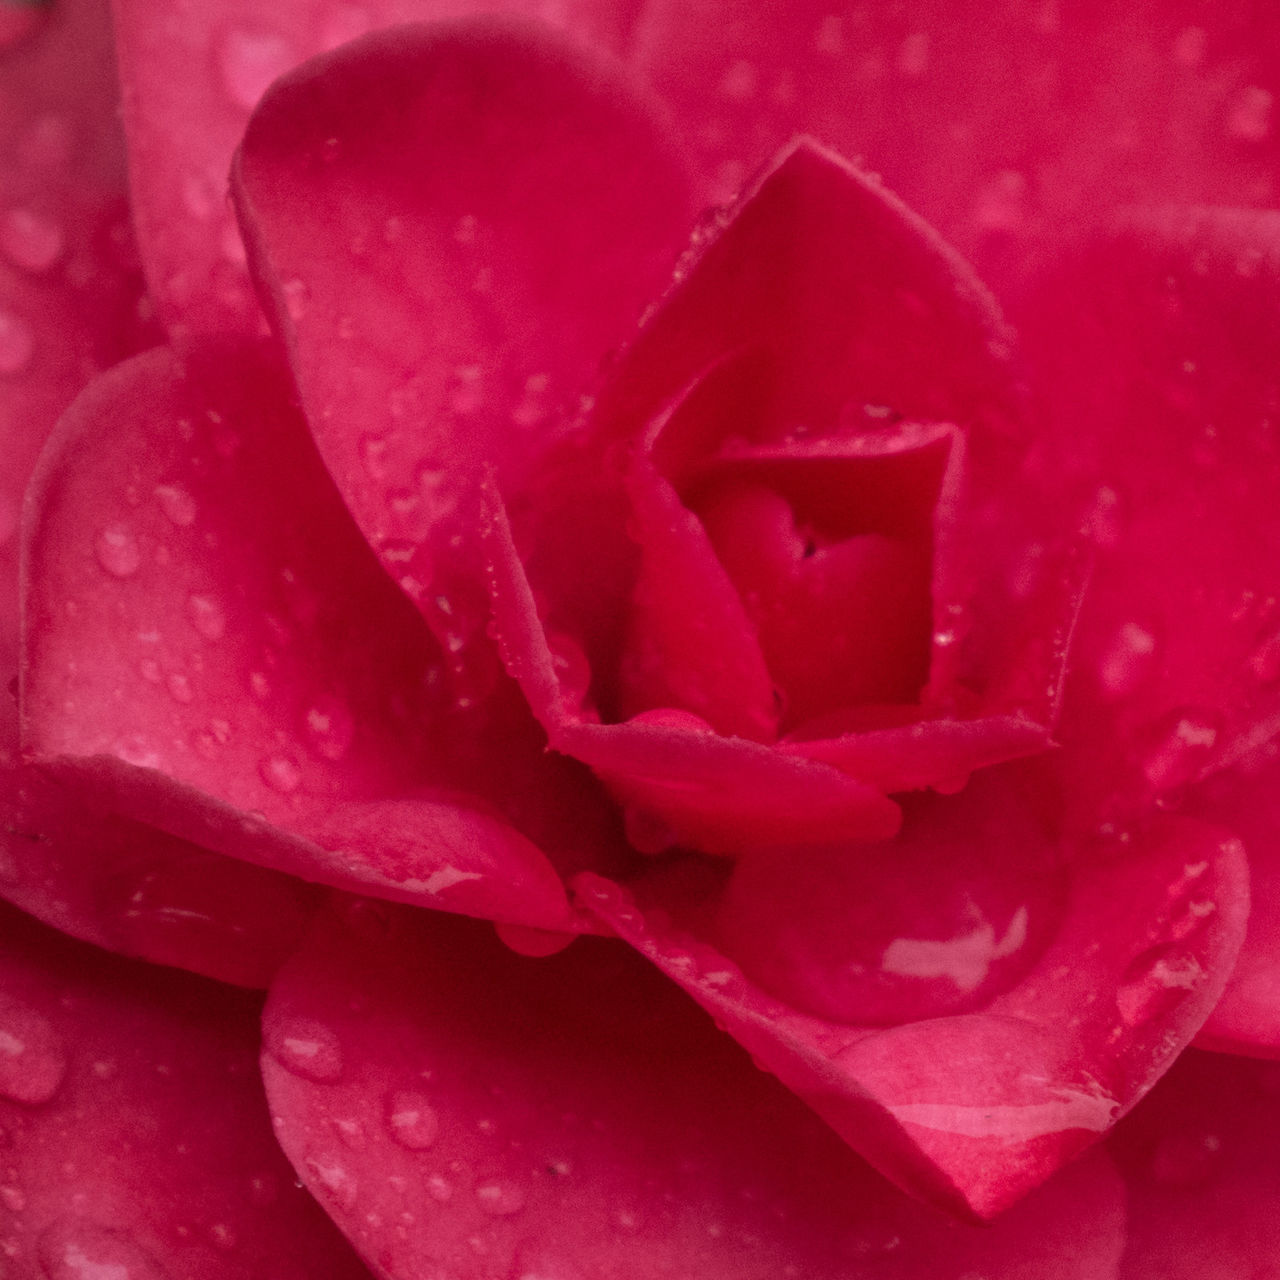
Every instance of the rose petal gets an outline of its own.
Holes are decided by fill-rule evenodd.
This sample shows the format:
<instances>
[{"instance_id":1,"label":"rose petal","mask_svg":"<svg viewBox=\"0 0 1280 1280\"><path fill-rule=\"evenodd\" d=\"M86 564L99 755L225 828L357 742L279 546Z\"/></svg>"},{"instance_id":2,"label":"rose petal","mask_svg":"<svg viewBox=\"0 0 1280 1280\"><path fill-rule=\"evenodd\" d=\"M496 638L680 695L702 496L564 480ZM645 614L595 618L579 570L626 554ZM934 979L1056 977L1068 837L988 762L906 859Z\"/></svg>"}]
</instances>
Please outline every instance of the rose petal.
<instances>
[{"instance_id":1,"label":"rose petal","mask_svg":"<svg viewBox=\"0 0 1280 1280\"><path fill-rule=\"evenodd\" d=\"M633 59L674 107L696 156L707 199L726 200L770 153L797 132L810 133L848 155L864 155L885 181L975 262L989 283L1017 282L1047 245L1060 245L1103 210L1137 199L1186 204L1221 202L1267 206L1276 203L1277 133L1274 106L1280 87L1278 14L1268 6L1205 6L1194 0L1178 0L1142 9L1098 3L991 6L981 3L835 6L824 0L800 0L787 6L785 22L771 5L725 10L719 0L655 0L645 6L631 46Z\"/></svg>"},{"instance_id":2,"label":"rose petal","mask_svg":"<svg viewBox=\"0 0 1280 1280\"><path fill-rule=\"evenodd\" d=\"M560 880L539 850L500 818L451 797L445 722L429 691L439 653L416 613L386 579L346 515L271 360L248 349L211 347L183 367L165 350L141 357L100 380L72 408L46 456L29 509L23 718L25 746L31 758L54 765L110 808L207 847L310 878L534 925L560 926L566 914Z\"/></svg>"},{"instance_id":3,"label":"rose petal","mask_svg":"<svg viewBox=\"0 0 1280 1280\"><path fill-rule=\"evenodd\" d=\"M0 770L0 895L63 931L103 947L244 986L266 987L280 962L294 949L322 894L303 881L212 852L90 805L80 790L57 785L32 768Z\"/></svg>"},{"instance_id":4,"label":"rose petal","mask_svg":"<svg viewBox=\"0 0 1280 1280\"><path fill-rule=\"evenodd\" d=\"M1120 845L1076 861L1065 915L1056 938L1025 977L978 1012L914 1022L879 1031L827 1022L795 1011L756 986L712 947L651 913L672 903L648 900L641 882L637 910L630 893L597 877L580 877L582 902L684 987L760 1061L814 1107L845 1139L900 1186L960 1213L989 1218L1011 1204L1103 1133L1146 1092L1207 1018L1226 981L1242 939L1247 911L1247 881L1240 847L1213 828L1170 819ZM991 784L986 803L1000 804L1001 787Z\"/></svg>"},{"instance_id":5,"label":"rose petal","mask_svg":"<svg viewBox=\"0 0 1280 1280\"><path fill-rule=\"evenodd\" d=\"M639 1280L670 1275L750 1280L787 1275L842 1278L868 1267L887 1277L1100 1277L1112 1275L1122 1239L1122 1213L1104 1162L1081 1165L986 1232L948 1223L902 1198L876 1177L768 1077L754 1070L685 999L611 943L585 940L550 960L531 961L510 955L473 926L356 903L345 920L331 919L280 976L267 1009L264 1072L282 1143L302 1176L362 1253L391 1278L555 1275L570 1280L616 1274ZM290 1048L291 1041L325 1048L305 1058Z\"/></svg>"},{"instance_id":6,"label":"rose petal","mask_svg":"<svg viewBox=\"0 0 1280 1280\"><path fill-rule=\"evenodd\" d=\"M1280 794L1273 746L1261 758L1213 778L1200 789L1188 812L1234 831L1243 842L1249 861L1251 888L1251 907L1245 944L1223 996L1197 1039L1197 1044L1218 1051L1280 1057L1280 825Z\"/></svg>"},{"instance_id":7,"label":"rose petal","mask_svg":"<svg viewBox=\"0 0 1280 1280\"><path fill-rule=\"evenodd\" d=\"M124 200L125 186L109 21L99 0L60 0L56 5L22 6L6 17L0 45L3 55L3 92L0 96L0 374L0 447L4 461L0 474L0 683L7 683L16 670L18 525L23 490L43 443L59 415L93 372L135 350L141 326L138 312L140 288ZM8 710L0 711L0 752L7 756L12 748Z\"/></svg>"},{"instance_id":8,"label":"rose petal","mask_svg":"<svg viewBox=\"0 0 1280 1280\"><path fill-rule=\"evenodd\" d=\"M60 936L4 906L0 913L0 1120L5 1155L0 1180L0 1227L7 1267L22 1276L211 1280L264 1274L284 1280L355 1280L367 1274L309 1197L299 1191L274 1141L254 1066L258 1001L206 982L111 958Z\"/></svg>"},{"instance_id":9,"label":"rose petal","mask_svg":"<svg viewBox=\"0 0 1280 1280\"><path fill-rule=\"evenodd\" d=\"M1280 384L1280 214L1195 211L1137 216L1071 258L1028 304L1027 344L1035 367L1044 435L1035 467L1066 521L1075 510L1086 513L1097 552L1075 640L1060 731L1079 824L1116 818L1182 786L1268 739L1280 724L1280 621L1274 602L1280 591L1280 532L1273 501L1280 465L1272 425Z\"/></svg>"},{"instance_id":10,"label":"rose petal","mask_svg":"<svg viewBox=\"0 0 1280 1280\"><path fill-rule=\"evenodd\" d=\"M234 193L261 290L283 338L319 449L361 528L387 566L429 615L438 559L452 556L445 534L467 526L458 497L486 465L512 481L593 379L602 354L628 334L640 307L666 278L691 218L684 176L657 120L612 66L531 25L492 21L401 28L318 59L276 86L252 119L233 174Z\"/></svg>"},{"instance_id":11,"label":"rose petal","mask_svg":"<svg viewBox=\"0 0 1280 1280\"><path fill-rule=\"evenodd\" d=\"M1236 1277L1271 1280L1280 1251L1280 1191L1277 1187L1274 1155L1280 1131L1280 1080L1273 1065L1192 1052L1186 1054L1108 1144L1125 1174L1130 1212L1128 1241L1120 1271L1123 1280L1232 1280Z\"/></svg>"},{"instance_id":12,"label":"rose petal","mask_svg":"<svg viewBox=\"0 0 1280 1280\"><path fill-rule=\"evenodd\" d=\"M414 20L454 18L495 8L486 0L314 0L272 6L268 13L248 0L210 0L193 9L176 0L113 0L122 79L134 209L151 288L160 316L176 337L192 331L255 334L263 324L247 273L244 249L226 198L231 159L251 112L270 83L305 60L365 34ZM575 0L550 6L533 1L506 0L499 8L529 12L616 48L626 26L610 2Z\"/></svg>"}]
</instances>

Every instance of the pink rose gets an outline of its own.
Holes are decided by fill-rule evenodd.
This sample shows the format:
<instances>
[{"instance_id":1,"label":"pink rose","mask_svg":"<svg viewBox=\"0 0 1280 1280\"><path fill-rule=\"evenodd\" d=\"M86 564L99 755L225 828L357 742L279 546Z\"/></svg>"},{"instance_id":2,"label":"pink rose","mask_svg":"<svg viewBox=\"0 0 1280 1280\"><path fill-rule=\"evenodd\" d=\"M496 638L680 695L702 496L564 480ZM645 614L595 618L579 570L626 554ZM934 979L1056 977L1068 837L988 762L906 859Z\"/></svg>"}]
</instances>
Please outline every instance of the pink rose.
<instances>
[{"instance_id":1,"label":"pink rose","mask_svg":"<svg viewBox=\"0 0 1280 1280\"><path fill-rule=\"evenodd\" d=\"M1272 792L1278 684L1274 415L1279 411L1273 24L1265 15L851 10L686 4L521 6L289 4L271 13L117 0L114 18L143 296L123 212L106 16L91 0L62 0L0 20L7 205L0 213L0 409L9 434L7 640L19 716L6 727L0 893L45 925L5 907L0 978L0 1243L16 1276L142 1280L203 1276L712 1277L1261 1275L1277 1252L1267 1160L1279 1120L1269 1065L1185 1049L1276 1056L1279 901Z\"/></svg>"}]
</instances>

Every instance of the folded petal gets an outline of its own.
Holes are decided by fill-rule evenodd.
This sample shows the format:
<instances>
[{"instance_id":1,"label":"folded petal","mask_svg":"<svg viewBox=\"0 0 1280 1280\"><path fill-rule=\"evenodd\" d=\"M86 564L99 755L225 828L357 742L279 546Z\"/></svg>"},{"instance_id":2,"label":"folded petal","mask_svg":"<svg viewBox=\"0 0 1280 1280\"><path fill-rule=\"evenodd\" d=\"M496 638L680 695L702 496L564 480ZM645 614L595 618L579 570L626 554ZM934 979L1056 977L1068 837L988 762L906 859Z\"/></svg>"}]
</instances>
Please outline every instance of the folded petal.
<instances>
[{"instance_id":1,"label":"folded petal","mask_svg":"<svg viewBox=\"0 0 1280 1280\"><path fill-rule=\"evenodd\" d=\"M275 1143L255 1067L258 1000L201 980L109 957L60 936L4 905L0 910L0 1123L4 1136L4 1166L0 1176L0 1221L7 1269L22 1277L234 1280L253 1273L288 1280L360 1280L368 1274L295 1180Z\"/></svg>"},{"instance_id":2,"label":"folded petal","mask_svg":"<svg viewBox=\"0 0 1280 1280\"><path fill-rule=\"evenodd\" d=\"M163 349L123 365L90 388L67 415L45 458L30 502L26 541L26 628L22 694L24 746L31 759L71 779L102 806L212 849L302 876L529 924L560 923L566 910L559 878L538 848L482 802L456 802L457 773L446 763L452 754L466 770L467 744L439 702L441 652L415 611L384 575L349 519L291 402L283 376L267 356L250 348L208 346L184 365Z\"/></svg>"},{"instance_id":3,"label":"folded petal","mask_svg":"<svg viewBox=\"0 0 1280 1280\"><path fill-rule=\"evenodd\" d=\"M1123 1211L1104 1160L1092 1159L1043 1190L989 1231L949 1223L897 1194L712 1028L705 1015L613 941L585 940L551 960L514 957L477 926L356 901L344 917L329 918L279 977L266 1011L264 1073L280 1139L302 1177L364 1256L390 1278L554 1275L570 1280L617 1274L640 1280L671 1275L748 1280L791 1274L822 1280L863 1272L910 1278L1113 1277L1123 1237Z\"/></svg>"},{"instance_id":4,"label":"folded petal","mask_svg":"<svg viewBox=\"0 0 1280 1280\"><path fill-rule=\"evenodd\" d=\"M1107 848L1079 851L1066 860L1071 885L1060 921L1031 967L968 1013L916 1009L898 999L901 1024L881 1029L830 1018L830 1005L806 1014L787 988L831 999L865 957L831 951L840 898L788 919L786 904L804 900L806 865L800 857L776 879L775 916L738 907L739 924L775 922L782 934L759 945L768 965L742 961L771 985L767 991L708 941L716 890L699 899L635 881L629 890L587 875L577 883L585 905L680 984L764 1065L799 1094L866 1158L903 1188L961 1214L989 1219L1088 1146L1140 1099L1204 1023L1225 984L1242 941L1248 907L1247 877L1241 847L1219 830L1188 820L1166 820ZM987 977L988 965L1021 946L1030 924L956 938L945 949L907 933L947 882L946 871L919 885L920 905L904 914L898 894L877 896L875 888L907 874L890 862L869 875L870 908L853 899L849 914L870 912L860 927L890 932L901 917L904 936L886 941L878 967L888 975L934 981L949 974L952 986ZM969 786L958 822L944 829L960 849L973 840L978 859L998 856L996 883L1029 854L1020 824L1003 842L998 835L1017 793L986 775ZM782 972L770 946L796 956L794 969ZM837 892L830 878L813 884L814 901ZM859 886L856 861L838 883ZM896 849L892 844L866 852L890 860Z\"/></svg>"},{"instance_id":5,"label":"folded petal","mask_svg":"<svg viewBox=\"0 0 1280 1280\"><path fill-rule=\"evenodd\" d=\"M262 323L246 267L244 250L227 198L229 167L249 116L269 84L305 60L368 33L408 22L460 17L495 7L484 0L371 0L358 6L313 0L274 6L268 13L246 0L211 0L194 8L168 0L114 0L115 27L123 87L133 205L151 291L161 318L175 336L193 332L257 333ZM615 47L624 29L612 5L593 0L574 0L550 10L535 0L508 0L501 8L532 13Z\"/></svg>"},{"instance_id":6,"label":"folded petal","mask_svg":"<svg viewBox=\"0 0 1280 1280\"><path fill-rule=\"evenodd\" d=\"M1267 741L1280 728L1280 569L1280 525L1273 500L1280 472L1274 425L1280 378L1280 213L1200 210L1138 214L1071 255L1029 301L1023 331L1037 390L1041 448L1028 469L1068 522L1074 515L1087 523L1095 549L1091 577L1073 644L1059 736L1077 824L1115 820L1177 790Z\"/></svg>"},{"instance_id":7,"label":"folded petal","mask_svg":"<svg viewBox=\"0 0 1280 1280\"><path fill-rule=\"evenodd\" d=\"M234 195L260 291L284 342L319 450L358 523L388 568L429 614L439 559L453 556L447 537L466 525L457 505L468 481L489 465L513 481L594 380L602 355L628 335L644 302L662 286L687 233L692 214L682 169L658 119L615 67L534 25L492 21L397 28L315 60L275 86L251 120L232 175Z\"/></svg>"}]
</instances>

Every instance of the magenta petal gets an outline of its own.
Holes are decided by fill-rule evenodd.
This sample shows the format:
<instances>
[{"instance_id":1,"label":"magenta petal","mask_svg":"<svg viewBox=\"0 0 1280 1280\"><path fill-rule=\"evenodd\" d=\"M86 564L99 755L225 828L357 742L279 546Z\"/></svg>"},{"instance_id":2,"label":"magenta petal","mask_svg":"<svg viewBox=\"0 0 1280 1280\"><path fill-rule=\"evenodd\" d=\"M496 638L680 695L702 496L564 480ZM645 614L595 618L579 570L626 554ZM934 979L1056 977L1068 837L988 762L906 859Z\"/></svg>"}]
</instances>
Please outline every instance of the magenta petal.
<instances>
[{"instance_id":1,"label":"magenta petal","mask_svg":"<svg viewBox=\"0 0 1280 1280\"><path fill-rule=\"evenodd\" d=\"M1214 829L1185 820L1172 822L1075 864L1071 892L1057 936L1026 976L978 1012L911 1022L885 1030L833 1024L796 1011L758 988L712 947L671 925L661 902L633 896L601 878L583 876L578 883L584 904L685 988L766 1067L814 1107L851 1145L905 1189L963 1214L988 1218L1010 1205L1101 1135L1149 1089L1207 1018L1227 979L1242 939L1247 911L1247 881L1239 846Z\"/></svg>"},{"instance_id":2,"label":"magenta petal","mask_svg":"<svg viewBox=\"0 0 1280 1280\"><path fill-rule=\"evenodd\" d=\"M1075 253L1028 303L1027 342L1037 380L1043 435L1036 463L1065 520L1084 515L1097 549L1073 648L1059 735L1078 824L1118 818L1182 787L1272 737L1280 723L1280 525L1273 500L1280 475L1274 420L1280 389L1280 214L1204 210L1135 216Z\"/></svg>"},{"instance_id":3,"label":"magenta petal","mask_svg":"<svg viewBox=\"0 0 1280 1280\"><path fill-rule=\"evenodd\" d=\"M63 931L109 949L243 986L266 987L280 962L292 951L323 893L300 879L216 853L91 806L80 788L58 785L30 766L0 771L0 896Z\"/></svg>"},{"instance_id":4,"label":"magenta petal","mask_svg":"<svg viewBox=\"0 0 1280 1280\"><path fill-rule=\"evenodd\" d=\"M372 31L416 20L458 17L494 7L483 0L364 0L359 6L314 0L263 7L248 0L209 0L193 8L174 0L113 0L128 135L132 198L150 285L161 318L175 336L192 331L255 334L262 323L247 272L244 251L226 195L232 155L251 112L271 82L305 60ZM558 19L584 35L615 46L623 33L611 6L594 0L572 0L556 7ZM542 13L546 6L509 0L504 9Z\"/></svg>"},{"instance_id":5,"label":"magenta petal","mask_svg":"<svg viewBox=\"0 0 1280 1280\"><path fill-rule=\"evenodd\" d=\"M593 1280L605 1276L767 1280L792 1273L810 1280L842 1280L865 1269L904 1280L956 1280L967 1275L1093 1280L1113 1276L1123 1236L1123 1211L1105 1161L1092 1159L1043 1190L989 1231L951 1224L899 1196L724 1038L690 1003L617 944L585 939L555 958L533 961L514 956L473 926L355 902L345 919L329 919L279 977L267 1009L264 1072L279 1137L302 1177L365 1257L391 1280L447 1274L461 1280L498 1276Z\"/></svg>"},{"instance_id":6,"label":"magenta petal","mask_svg":"<svg viewBox=\"0 0 1280 1280\"><path fill-rule=\"evenodd\" d=\"M234 1280L253 1274L280 1280L359 1280L367 1273L307 1195L298 1190L274 1140L255 1067L257 1000L199 980L115 959L55 934L7 907L0 907L0 1117L4 1156L0 1171L0 1231L7 1275L53 1279Z\"/></svg>"},{"instance_id":7,"label":"magenta petal","mask_svg":"<svg viewBox=\"0 0 1280 1280\"><path fill-rule=\"evenodd\" d=\"M28 509L23 744L30 757L77 780L105 806L196 843L308 878L533 925L558 925L566 912L560 880L539 850L500 818L451 796L439 707L430 692L440 653L414 610L385 577L342 508L274 364L250 349L213 347L183 368L164 350L139 357L96 382L68 413L46 456Z\"/></svg>"},{"instance_id":8,"label":"magenta petal","mask_svg":"<svg viewBox=\"0 0 1280 1280\"><path fill-rule=\"evenodd\" d=\"M1129 1213L1126 1252L1119 1272L1124 1280L1272 1280L1280 1253L1280 1188L1277 1184L1275 1154L1280 1137L1280 1078L1275 1065L1193 1052L1184 1056L1131 1119L1122 1124L1108 1147L1125 1175Z\"/></svg>"},{"instance_id":9,"label":"magenta petal","mask_svg":"<svg viewBox=\"0 0 1280 1280\"><path fill-rule=\"evenodd\" d=\"M655 118L613 67L535 26L504 21L399 28L318 59L276 86L253 117L235 165L234 193L260 289L288 352L321 454L358 523L394 575L403 579L407 551L428 542L447 555L441 528L455 525L460 491L486 465L512 480L593 381L602 355L630 333L642 304L664 284L692 219L683 173ZM418 594L425 594L435 565L417 570Z\"/></svg>"}]
</instances>

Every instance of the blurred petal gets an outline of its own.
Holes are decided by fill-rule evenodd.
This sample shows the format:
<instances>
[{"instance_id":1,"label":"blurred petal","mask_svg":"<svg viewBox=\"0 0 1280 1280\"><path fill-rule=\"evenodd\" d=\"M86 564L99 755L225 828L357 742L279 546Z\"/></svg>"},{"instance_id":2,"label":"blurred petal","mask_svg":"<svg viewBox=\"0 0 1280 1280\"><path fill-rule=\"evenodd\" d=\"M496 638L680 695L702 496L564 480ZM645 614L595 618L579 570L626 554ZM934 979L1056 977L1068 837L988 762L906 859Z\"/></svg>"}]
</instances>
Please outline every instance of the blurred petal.
<instances>
[{"instance_id":1,"label":"blurred petal","mask_svg":"<svg viewBox=\"0 0 1280 1280\"><path fill-rule=\"evenodd\" d=\"M7 1268L14 1276L110 1280L240 1280L265 1274L277 1280L359 1280L367 1274L307 1195L299 1191L275 1143L254 1065L257 1036L257 1000L204 981L116 959L69 941L5 906L0 908L0 1123L4 1155L0 1184L0 1231Z\"/></svg>"},{"instance_id":2,"label":"blurred petal","mask_svg":"<svg viewBox=\"0 0 1280 1280\"><path fill-rule=\"evenodd\" d=\"M585 939L552 960L529 961L512 955L474 926L356 902L344 919L328 919L279 978L267 1008L264 1071L278 1134L302 1177L368 1260L392 1280L544 1275L579 1280L617 1274L640 1280L674 1275L746 1280L792 1275L818 1280L864 1273L900 1280L952 1280L979 1274L998 1280L1102 1280L1113 1275L1123 1235L1123 1211L1105 1161L1092 1158L1037 1194L989 1231L960 1226L900 1197L722 1037L690 1003L614 943Z\"/></svg>"},{"instance_id":3,"label":"blurred petal","mask_svg":"<svg viewBox=\"0 0 1280 1280\"><path fill-rule=\"evenodd\" d=\"M263 326L246 269L244 250L226 196L231 159L251 112L270 83L305 60L372 31L407 22L459 17L495 9L541 16L615 48L630 21L627 6L593 0L549 4L536 0L363 0L295 0L266 9L250 0L204 0L196 6L180 0L114 0L134 210L149 281L161 317L175 337L192 331L255 334Z\"/></svg>"}]
</instances>

